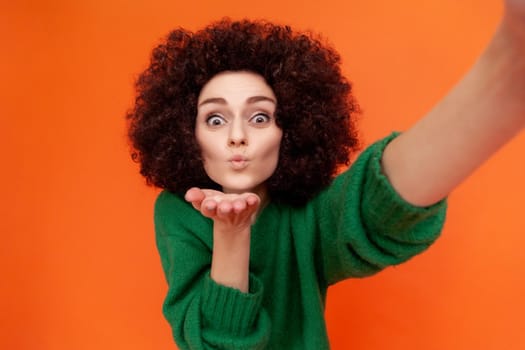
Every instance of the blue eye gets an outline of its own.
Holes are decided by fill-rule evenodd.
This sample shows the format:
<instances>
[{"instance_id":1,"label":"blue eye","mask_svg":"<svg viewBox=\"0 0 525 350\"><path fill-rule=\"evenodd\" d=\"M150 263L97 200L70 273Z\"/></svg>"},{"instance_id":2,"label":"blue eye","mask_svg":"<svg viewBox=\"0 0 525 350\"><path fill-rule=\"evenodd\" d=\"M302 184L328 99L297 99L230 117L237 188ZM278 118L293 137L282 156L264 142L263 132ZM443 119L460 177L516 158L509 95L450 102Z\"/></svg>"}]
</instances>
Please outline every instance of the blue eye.
<instances>
[{"instance_id":1,"label":"blue eye","mask_svg":"<svg viewBox=\"0 0 525 350\"><path fill-rule=\"evenodd\" d=\"M258 113L251 118L250 121L257 124L266 123L270 121L270 117L267 115L262 113Z\"/></svg>"},{"instance_id":2,"label":"blue eye","mask_svg":"<svg viewBox=\"0 0 525 350\"><path fill-rule=\"evenodd\" d=\"M221 116L217 115L210 115L206 120L206 124L207 124L210 126L219 126L224 124L227 122Z\"/></svg>"}]
</instances>

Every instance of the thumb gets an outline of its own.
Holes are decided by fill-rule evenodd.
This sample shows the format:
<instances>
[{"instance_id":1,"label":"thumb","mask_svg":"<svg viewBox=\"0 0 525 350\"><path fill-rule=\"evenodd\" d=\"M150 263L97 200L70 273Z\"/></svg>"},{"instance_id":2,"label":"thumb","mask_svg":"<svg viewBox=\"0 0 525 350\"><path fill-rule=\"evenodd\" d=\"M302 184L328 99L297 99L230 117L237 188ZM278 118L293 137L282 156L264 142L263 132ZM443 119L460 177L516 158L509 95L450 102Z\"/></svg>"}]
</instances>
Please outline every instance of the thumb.
<instances>
[{"instance_id":1,"label":"thumb","mask_svg":"<svg viewBox=\"0 0 525 350\"><path fill-rule=\"evenodd\" d=\"M184 199L188 202L192 204L197 210L200 210L200 206L202 202L206 196L204 192L199 188L195 187L193 187L188 190L185 194Z\"/></svg>"}]
</instances>

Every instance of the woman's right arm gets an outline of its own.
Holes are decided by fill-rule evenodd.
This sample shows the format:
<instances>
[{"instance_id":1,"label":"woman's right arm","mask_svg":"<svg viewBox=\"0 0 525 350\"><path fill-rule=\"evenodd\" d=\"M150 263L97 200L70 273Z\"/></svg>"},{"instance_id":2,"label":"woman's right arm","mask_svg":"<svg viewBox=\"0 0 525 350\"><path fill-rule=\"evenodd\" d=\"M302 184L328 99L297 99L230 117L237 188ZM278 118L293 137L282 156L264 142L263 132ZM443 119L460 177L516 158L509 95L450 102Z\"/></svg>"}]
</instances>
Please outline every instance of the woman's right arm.
<instances>
[{"instance_id":1,"label":"woman's right arm","mask_svg":"<svg viewBox=\"0 0 525 350\"><path fill-rule=\"evenodd\" d=\"M439 237L446 215L446 199L430 207L417 207L406 201L396 192L381 169L381 157L387 144L399 134L393 134L371 145L363 151L349 169L335 179L331 185L314 200L315 210L319 222L320 242L323 260L324 281L329 285L350 277L365 277L376 273L389 266L401 264L424 251Z\"/></svg>"},{"instance_id":2,"label":"woman's right arm","mask_svg":"<svg viewBox=\"0 0 525 350\"><path fill-rule=\"evenodd\" d=\"M261 305L263 292L262 283L253 275L248 275L247 290L243 291L226 283L222 283L211 277L214 245L212 221L205 217L182 199L164 191L157 200L155 207L155 224L157 245L169 288L163 307L164 314L171 326L174 338L180 349L263 349L267 344L270 332L270 321ZM218 279L223 276L219 272Z\"/></svg>"},{"instance_id":3,"label":"woman's right arm","mask_svg":"<svg viewBox=\"0 0 525 350\"><path fill-rule=\"evenodd\" d=\"M225 194L219 191L195 188L190 188L184 197L198 211L204 216L213 220L213 242L211 272L211 278L215 281L226 286L238 289L245 293L249 291L249 265L251 228L252 220L260 205L260 198L253 193L233 194Z\"/></svg>"}]
</instances>

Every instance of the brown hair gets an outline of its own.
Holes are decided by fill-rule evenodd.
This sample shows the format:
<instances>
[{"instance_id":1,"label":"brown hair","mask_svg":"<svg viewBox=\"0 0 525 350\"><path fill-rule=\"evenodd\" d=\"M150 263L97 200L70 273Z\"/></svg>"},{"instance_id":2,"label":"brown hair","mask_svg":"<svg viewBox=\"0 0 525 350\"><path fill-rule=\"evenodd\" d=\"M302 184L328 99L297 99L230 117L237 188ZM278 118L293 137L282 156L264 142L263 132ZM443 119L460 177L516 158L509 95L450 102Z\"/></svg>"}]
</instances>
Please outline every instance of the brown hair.
<instances>
[{"instance_id":1,"label":"brown hair","mask_svg":"<svg viewBox=\"0 0 525 350\"><path fill-rule=\"evenodd\" d=\"M303 204L330 183L339 166L348 165L350 156L359 146L355 123L358 107L351 93L351 85L340 73L340 56L332 48L311 34L296 32L289 27L272 24L264 21L234 21L223 19L194 33L181 29L173 30L163 42L153 50L149 67L140 75L136 83L137 94L134 106L127 114L133 159L140 163L140 171L149 184L183 195L192 186L221 189L205 173L199 148L194 135L197 110L197 100L202 87L215 75L224 71L249 71L262 75L277 96L276 123L283 130L278 167L266 183L271 200L297 205Z\"/></svg>"}]
</instances>

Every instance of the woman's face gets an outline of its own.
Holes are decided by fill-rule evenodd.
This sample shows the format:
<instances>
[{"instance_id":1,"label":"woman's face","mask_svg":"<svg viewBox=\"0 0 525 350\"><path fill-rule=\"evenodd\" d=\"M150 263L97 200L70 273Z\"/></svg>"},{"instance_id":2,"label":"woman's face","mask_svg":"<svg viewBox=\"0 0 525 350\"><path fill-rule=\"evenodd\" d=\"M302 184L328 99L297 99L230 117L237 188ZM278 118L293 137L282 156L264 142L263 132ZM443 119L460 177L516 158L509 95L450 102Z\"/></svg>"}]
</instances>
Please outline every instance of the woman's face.
<instances>
[{"instance_id":1,"label":"woman's face","mask_svg":"<svg viewBox=\"0 0 525 350\"><path fill-rule=\"evenodd\" d=\"M272 90L261 76L254 73L242 71L220 73L212 78L203 88L198 99L198 111L196 121L196 138L201 150L204 162L204 168L208 176L222 187L224 192L231 193L253 192L264 196L265 182L277 168L282 131L275 123L276 98Z\"/></svg>"}]
</instances>

